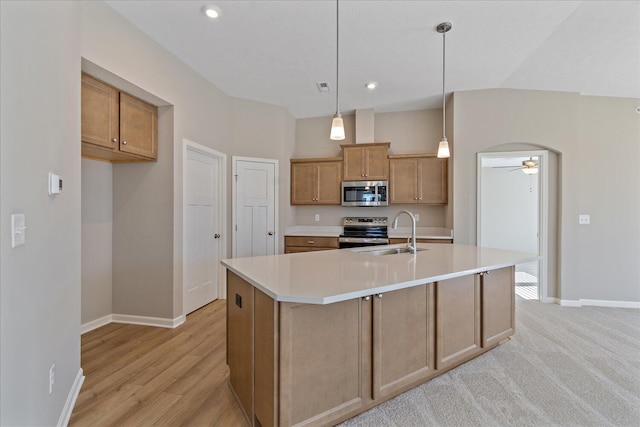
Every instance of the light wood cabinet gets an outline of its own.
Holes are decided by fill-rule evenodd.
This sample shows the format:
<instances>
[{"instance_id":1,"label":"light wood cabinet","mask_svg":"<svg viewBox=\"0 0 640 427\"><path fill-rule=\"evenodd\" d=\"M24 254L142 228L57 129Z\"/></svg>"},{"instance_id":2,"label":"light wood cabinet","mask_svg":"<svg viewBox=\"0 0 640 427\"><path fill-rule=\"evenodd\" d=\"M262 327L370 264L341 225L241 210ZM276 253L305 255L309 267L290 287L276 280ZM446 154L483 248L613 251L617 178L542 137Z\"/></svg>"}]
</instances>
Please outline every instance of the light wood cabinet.
<instances>
[{"instance_id":1,"label":"light wood cabinet","mask_svg":"<svg viewBox=\"0 0 640 427\"><path fill-rule=\"evenodd\" d=\"M81 124L82 156L84 157L115 162L127 162L157 160L157 137L158 128L157 119L158 115L156 107L131 96L85 74L81 76Z\"/></svg>"},{"instance_id":2,"label":"light wood cabinet","mask_svg":"<svg viewBox=\"0 0 640 427\"><path fill-rule=\"evenodd\" d=\"M389 198L391 204L446 204L448 200L447 171L447 159L439 159L435 156L415 155L391 155L389 159L390 176L389 181Z\"/></svg>"},{"instance_id":3,"label":"light wood cabinet","mask_svg":"<svg viewBox=\"0 0 640 427\"><path fill-rule=\"evenodd\" d=\"M391 143L373 143L369 144L351 144L341 145L343 153L343 180L347 181L378 180L385 180L389 178L389 173L388 150Z\"/></svg>"},{"instance_id":4,"label":"light wood cabinet","mask_svg":"<svg viewBox=\"0 0 640 427\"><path fill-rule=\"evenodd\" d=\"M479 353L481 346L481 306L479 281L475 275L470 275L437 282L436 287L436 311L437 315L436 324L436 366L438 370L446 369L459 364Z\"/></svg>"},{"instance_id":5,"label":"light wood cabinet","mask_svg":"<svg viewBox=\"0 0 640 427\"><path fill-rule=\"evenodd\" d=\"M299 236L285 236L285 253L291 253L306 252L328 250L340 248L339 247L338 237Z\"/></svg>"},{"instance_id":6,"label":"light wood cabinet","mask_svg":"<svg viewBox=\"0 0 640 427\"><path fill-rule=\"evenodd\" d=\"M496 346L514 332L514 290L513 266L483 274L475 274L374 295L323 305L277 302L230 271L227 271L227 362L230 368L230 383L250 424L254 426L334 425L436 376Z\"/></svg>"},{"instance_id":7,"label":"light wood cabinet","mask_svg":"<svg viewBox=\"0 0 640 427\"><path fill-rule=\"evenodd\" d=\"M341 205L341 191L342 163L340 158L329 158L325 159L291 159L291 205Z\"/></svg>"},{"instance_id":8,"label":"light wood cabinet","mask_svg":"<svg viewBox=\"0 0 640 427\"><path fill-rule=\"evenodd\" d=\"M482 317L482 347L489 347L498 344L513 334L515 330L515 267L507 267L501 269L495 270L478 275L480 281L481 293Z\"/></svg>"},{"instance_id":9,"label":"light wood cabinet","mask_svg":"<svg viewBox=\"0 0 640 427\"><path fill-rule=\"evenodd\" d=\"M422 382L434 373L434 338L435 330L434 283L423 285L373 296L373 399L377 400L392 396L415 384Z\"/></svg>"}]
</instances>

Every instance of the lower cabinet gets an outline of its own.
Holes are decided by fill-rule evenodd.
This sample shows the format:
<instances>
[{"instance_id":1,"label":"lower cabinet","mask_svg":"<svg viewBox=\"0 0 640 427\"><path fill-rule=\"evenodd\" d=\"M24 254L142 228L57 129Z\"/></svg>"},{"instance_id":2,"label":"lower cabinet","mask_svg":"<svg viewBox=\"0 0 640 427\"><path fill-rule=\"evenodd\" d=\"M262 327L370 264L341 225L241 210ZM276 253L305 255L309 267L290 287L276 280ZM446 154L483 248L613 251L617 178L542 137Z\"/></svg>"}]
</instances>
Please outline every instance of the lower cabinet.
<instances>
[{"instance_id":1,"label":"lower cabinet","mask_svg":"<svg viewBox=\"0 0 640 427\"><path fill-rule=\"evenodd\" d=\"M332 425L351 417L436 376L453 367L494 347L514 332L513 268L506 268L479 275L471 275L326 305L277 302L228 270L227 361L231 370L230 383L251 425L256 426Z\"/></svg>"},{"instance_id":2,"label":"lower cabinet","mask_svg":"<svg viewBox=\"0 0 640 427\"><path fill-rule=\"evenodd\" d=\"M338 237L298 236L285 236L285 253L290 253L307 252L337 249L339 248Z\"/></svg>"}]
</instances>

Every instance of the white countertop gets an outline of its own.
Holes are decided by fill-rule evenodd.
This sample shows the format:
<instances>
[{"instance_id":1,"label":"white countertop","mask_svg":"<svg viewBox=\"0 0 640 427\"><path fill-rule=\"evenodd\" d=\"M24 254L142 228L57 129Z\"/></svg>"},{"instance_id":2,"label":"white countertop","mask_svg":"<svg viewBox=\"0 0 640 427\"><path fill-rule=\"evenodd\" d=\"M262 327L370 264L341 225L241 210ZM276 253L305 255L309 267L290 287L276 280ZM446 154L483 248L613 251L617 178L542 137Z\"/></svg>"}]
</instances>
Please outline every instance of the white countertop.
<instances>
[{"instance_id":1,"label":"white countertop","mask_svg":"<svg viewBox=\"0 0 640 427\"><path fill-rule=\"evenodd\" d=\"M285 236L303 236L326 237L338 237L343 231L343 227L331 226L294 226L285 228ZM417 227L416 232L416 237L426 239L453 239L453 230L441 227ZM395 229L388 227L388 232L389 238L405 238L411 235L411 227L399 227Z\"/></svg>"},{"instance_id":2,"label":"white countertop","mask_svg":"<svg viewBox=\"0 0 640 427\"><path fill-rule=\"evenodd\" d=\"M415 254L400 254L380 256L355 252L366 248L358 248L221 260L223 265L277 301L317 304L327 304L448 279L536 260L538 256L528 253L455 244L434 244L418 244L419 248L426 249ZM365 249L376 249L406 246L396 245L370 247Z\"/></svg>"}]
</instances>

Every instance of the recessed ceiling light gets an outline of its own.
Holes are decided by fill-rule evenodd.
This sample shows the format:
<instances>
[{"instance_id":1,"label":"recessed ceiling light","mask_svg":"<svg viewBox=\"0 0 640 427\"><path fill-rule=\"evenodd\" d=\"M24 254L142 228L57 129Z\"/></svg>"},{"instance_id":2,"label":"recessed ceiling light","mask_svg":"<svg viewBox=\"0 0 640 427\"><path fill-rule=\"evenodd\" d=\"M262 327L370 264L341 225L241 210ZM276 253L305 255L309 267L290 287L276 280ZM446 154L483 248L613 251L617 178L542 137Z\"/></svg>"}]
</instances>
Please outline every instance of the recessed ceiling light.
<instances>
[{"instance_id":1,"label":"recessed ceiling light","mask_svg":"<svg viewBox=\"0 0 640 427\"><path fill-rule=\"evenodd\" d=\"M201 10L208 17L213 19L218 18L221 14L221 13L220 9L215 6L211 5L204 5Z\"/></svg>"},{"instance_id":2,"label":"recessed ceiling light","mask_svg":"<svg viewBox=\"0 0 640 427\"><path fill-rule=\"evenodd\" d=\"M378 85L378 83L376 82L369 82L365 84L365 86L366 88L371 90L375 89Z\"/></svg>"}]
</instances>

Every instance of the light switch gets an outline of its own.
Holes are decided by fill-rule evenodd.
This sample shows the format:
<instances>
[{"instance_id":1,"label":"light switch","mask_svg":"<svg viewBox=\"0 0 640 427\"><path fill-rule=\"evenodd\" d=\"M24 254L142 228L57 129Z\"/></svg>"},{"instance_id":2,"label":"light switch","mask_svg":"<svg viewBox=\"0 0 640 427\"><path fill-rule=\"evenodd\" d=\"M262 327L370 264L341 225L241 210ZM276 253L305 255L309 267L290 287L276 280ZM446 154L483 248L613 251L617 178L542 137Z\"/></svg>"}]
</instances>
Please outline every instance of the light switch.
<instances>
[{"instance_id":1,"label":"light switch","mask_svg":"<svg viewBox=\"0 0 640 427\"><path fill-rule=\"evenodd\" d=\"M62 192L63 184L62 178L58 175L51 173L49 173L49 177L48 194L51 196L57 195L61 193Z\"/></svg>"},{"instance_id":2,"label":"light switch","mask_svg":"<svg viewBox=\"0 0 640 427\"><path fill-rule=\"evenodd\" d=\"M26 240L26 222L24 214L11 214L11 247L14 248L18 246L24 245Z\"/></svg>"},{"instance_id":3,"label":"light switch","mask_svg":"<svg viewBox=\"0 0 640 427\"><path fill-rule=\"evenodd\" d=\"M417 213L415 214L414 215L416 222L419 222L420 220L420 214Z\"/></svg>"},{"instance_id":4,"label":"light switch","mask_svg":"<svg viewBox=\"0 0 640 427\"><path fill-rule=\"evenodd\" d=\"M590 224L590 215L586 214L580 214L579 217L579 224L583 225L586 224Z\"/></svg>"}]
</instances>

